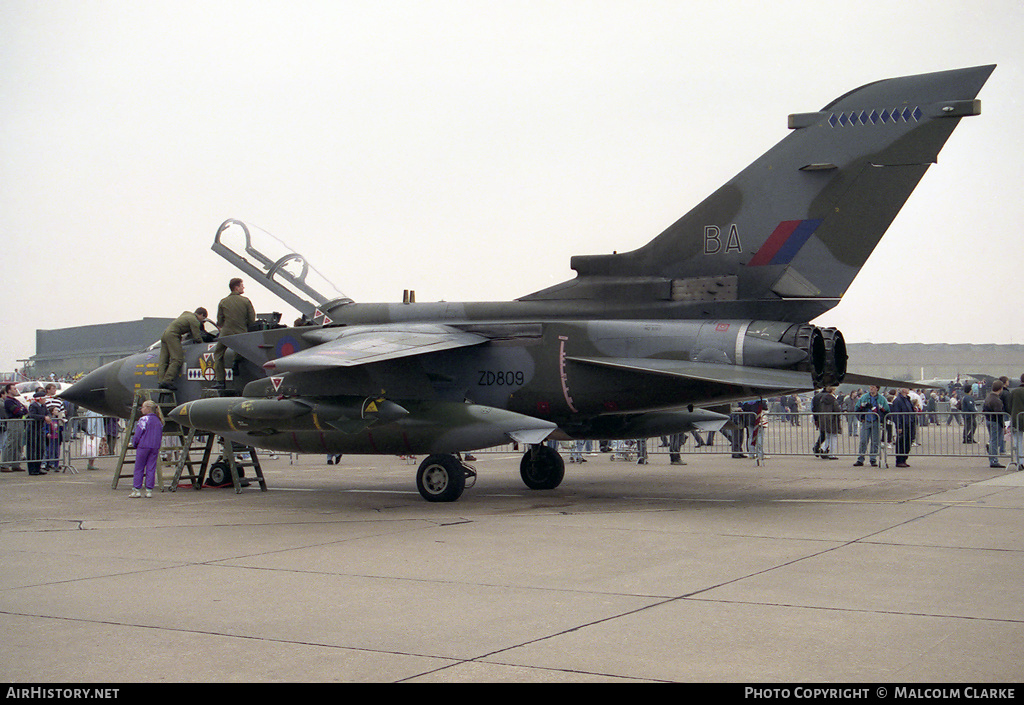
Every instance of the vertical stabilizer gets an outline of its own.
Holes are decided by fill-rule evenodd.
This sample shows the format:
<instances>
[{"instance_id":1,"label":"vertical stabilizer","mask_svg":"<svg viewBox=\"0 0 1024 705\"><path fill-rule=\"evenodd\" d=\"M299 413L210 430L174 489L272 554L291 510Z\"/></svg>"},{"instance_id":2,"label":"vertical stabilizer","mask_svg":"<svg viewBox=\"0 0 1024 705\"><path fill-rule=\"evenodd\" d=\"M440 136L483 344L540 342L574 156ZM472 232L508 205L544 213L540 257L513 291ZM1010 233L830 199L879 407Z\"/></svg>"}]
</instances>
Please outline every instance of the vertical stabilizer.
<instances>
[{"instance_id":1,"label":"vertical stabilizer","mask_svg":"<svg viewBox=\"0 0 1024 705\"><path fill-rule=\"evenodd\" d=\"M529 296L525 300L598 298L604 300L700 302L794 302L794 316L807 320L836 305L962 117L980 114L980 102L975 98L995 67L991 65L878 81L849 92L817 112L790 115L789 135L645 246L633 251L614 255L574 256L571 263L577 278Z\"/></svg>"}]
</instances>

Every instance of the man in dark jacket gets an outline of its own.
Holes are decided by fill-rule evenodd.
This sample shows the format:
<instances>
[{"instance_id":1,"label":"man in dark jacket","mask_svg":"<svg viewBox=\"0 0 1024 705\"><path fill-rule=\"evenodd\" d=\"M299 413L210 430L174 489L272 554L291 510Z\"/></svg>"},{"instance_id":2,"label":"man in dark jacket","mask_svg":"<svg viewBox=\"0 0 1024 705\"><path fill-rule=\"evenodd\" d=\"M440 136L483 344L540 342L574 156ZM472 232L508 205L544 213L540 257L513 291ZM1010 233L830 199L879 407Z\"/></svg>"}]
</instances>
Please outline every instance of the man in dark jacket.
<instances>
[{"instance_id":1,"label":"man in dark jacket","mask_svg":"<svg viewBox=\"0 0 1024 705\"><path fill-rule=\"evenodd\" d=\"M985 415L989 438L988 448L990 467L995 468L1004 468L1005 466L999 463L1000 445L1003 436L1004 422L1004 408L1001 396L1003 385L1002 381L997 379L992 384L991 392L987 396L982 409Z\"/></svg>"},{"instance_id":2,"label":"man in dark jacket","mask_svg":"<svg viewBox=\"0 0 1024 705\"><path fill-rule=\"evenodd\" d=\"M960 410L963 421L963 443L966 444L976 443L974 436L976 428L976 412L977 410L976 401L972 395L970 385L964 385L961 395L960 402Z\"/></svg>"},{"instance_id":3,"label":"man in dark jacket","mask_svg":"<svg viewBox=\"0 0 1024 705\"><path fill-rule=\"evenodd\" d=\"M3 471L7 472L24 470L20 465L25 435L25 422L21 421L27 414L27 409L18 398L16 386L8 383L5 387L3 402L6 414L5 418L14 420L6 424L7 432L4 439L2 451Z\"/></svg>"},{"instance_id":4,"label":"man in dark jacket","mask_svg":"<svg viewBox=\"0 0 1024 705\"><path fill-rule=\"evenodd\" d=\"M892 418L896 433L895 445L896 461L896 467L909 467L907 460L912 442L914 418L915 410L907 388L901 388L891 405Z\"/></svg>"},{"instance_id":5,"label":"man in dark jacket","mask_svg":"<svg viewBox=\"0 0 1024 705\"><path fill-rule=\"evenodd\" d=\"M813 447L813 451L816 456L825 458L826 454L821 453L822 446L825 441L825 432L821 425L821 420L820 416L822 399L825 394L825 389L816 391L812 398L811 405L812 418L815 428L819 431Z\"/></svg>"},{"instance_id":6,"label":"man in dark jacket","mask_svg":"<svg viewBox=\"0 0 1024 705\"><path fill-rule=\"evenodd\" d=\"M1010 395L1010 425L1012 432L1012 461L1014 469L1019 470L1024 469L1024 457L1022 457L1022 443L1024 443L1024 375L1021 375L1021 385L1013 389Z\"/></svg>"},{"instance_id":7,"label":"man in dark jacket","mask_svg":"<svg viewBox=\"0 0 1024 705\"><path fill-rule=\"evenodd\" d=\"M1000 392L1000 400L1003 406L1003 412L1008 415L1010 411L1010 390L1008 377L1002 375L999 379L1002 384L1002 388ZM999 450L1001 454L1005 454L1005 435L1000 433L999 440Z\"/></svg>"},{"instance_id":8,"label":"man in dark jacket","mask_svg":"<svg viewBox=\"0 0 1024 705\"><path fill-rule=\"evenodd\" d=\"M824 436L824 441L821 446L821 458L826 459L837 459L838 445L838 438L842 431L840 414L842 410L840 403L833 393L835 387L826 387L819 400L819 413L818 424L820 435Z\"/></svg>"},{"instance_id":9,"label":"man in dark jacket","mask_svg":"<svg viewBox=\"0 0 1024 705\"><path fill-rule=\"evenodd\" d=\"M50 420L44 400L46 395L44 389L38 389L35 393L32 401L28 408L26 431L26 452L29 475L43 475L47 473L42 468L42 460L45 454L45 446L44 435Z\"/></svg>"}]
</instances>

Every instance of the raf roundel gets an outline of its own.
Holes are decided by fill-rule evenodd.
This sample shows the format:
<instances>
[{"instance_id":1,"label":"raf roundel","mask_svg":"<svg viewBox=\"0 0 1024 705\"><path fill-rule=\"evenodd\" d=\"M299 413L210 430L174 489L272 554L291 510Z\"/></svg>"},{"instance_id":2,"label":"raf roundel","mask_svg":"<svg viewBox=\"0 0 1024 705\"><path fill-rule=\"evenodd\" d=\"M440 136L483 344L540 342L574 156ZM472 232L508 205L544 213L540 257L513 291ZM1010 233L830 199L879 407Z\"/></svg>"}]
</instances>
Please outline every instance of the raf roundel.
<instances>
[{"instance_id":1,"label":"raf roundel","mask_svg":"<svg viewBox=\"0 0 1024 705\"><path fill-rule=\"evenodd\" d=\"M298 341L294 337L288 336L283 336L278 342L275 349L276 357L282 357L290 355L301 349Z\"/></svg>"}]
</instances>

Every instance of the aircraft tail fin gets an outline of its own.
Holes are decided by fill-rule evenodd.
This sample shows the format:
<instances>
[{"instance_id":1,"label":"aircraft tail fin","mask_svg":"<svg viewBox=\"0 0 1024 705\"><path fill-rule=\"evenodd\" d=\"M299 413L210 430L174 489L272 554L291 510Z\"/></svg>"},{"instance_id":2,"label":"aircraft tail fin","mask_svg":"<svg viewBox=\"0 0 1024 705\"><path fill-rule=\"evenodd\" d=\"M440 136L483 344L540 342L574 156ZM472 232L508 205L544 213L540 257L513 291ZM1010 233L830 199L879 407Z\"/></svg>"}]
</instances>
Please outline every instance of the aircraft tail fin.
<instances>
[{"instance_id":1,"label":"aircraft tail fin","mask_svg":"<svg viewBox=\"0 0 1024 705\"><path fill-rule=\"evenodd\" d=\"M684 314L689 303L706 312L734 313L736 303L746 302L745 315L762 315L783 320L810 320L839 301L962 117L981 114L977 95L995 67L990 65L877 81L843 95L817 112L789 115L790 134L649 243L636 250L619 254L575 256L570 262L578 277L520 300L581 299L676 302Z\"/></svg>"}]
</instances>

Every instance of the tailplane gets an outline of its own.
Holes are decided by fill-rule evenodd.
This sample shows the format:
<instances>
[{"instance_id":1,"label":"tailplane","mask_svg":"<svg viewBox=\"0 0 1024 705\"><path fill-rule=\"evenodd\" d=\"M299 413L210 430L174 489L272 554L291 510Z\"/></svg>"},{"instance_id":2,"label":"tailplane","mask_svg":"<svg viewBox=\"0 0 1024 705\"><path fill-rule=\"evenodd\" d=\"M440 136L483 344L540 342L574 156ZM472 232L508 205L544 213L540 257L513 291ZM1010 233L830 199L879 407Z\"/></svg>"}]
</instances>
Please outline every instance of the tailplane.
<instances>
[{"instance_id":1,"label":"tailplane","mask_svg":"<svg viewBox=\"0 0 1024 705\"><path fill-rule=\"evenodd\" d=\"M521 300L584 299L639 302L657 300L697 305L706 313L735 311L738 302L760 302L753 308L785 320L809 320L837 304L962 117L981 114L976 96L995 67L991 65L878 81L849 92L817 112L789 115L789 135L644 247L622 254L574 256L570 262L577 278L525 297Z\"/></svg>"}]
</instances>

